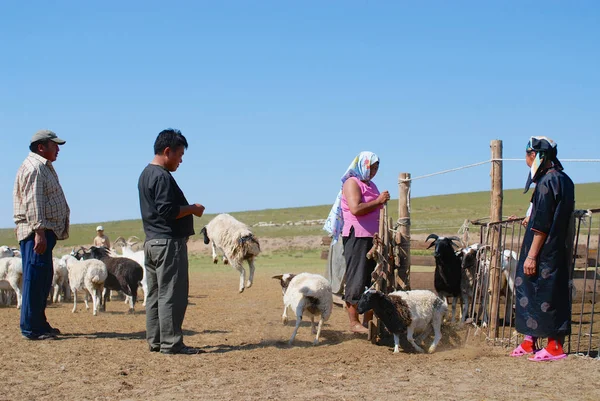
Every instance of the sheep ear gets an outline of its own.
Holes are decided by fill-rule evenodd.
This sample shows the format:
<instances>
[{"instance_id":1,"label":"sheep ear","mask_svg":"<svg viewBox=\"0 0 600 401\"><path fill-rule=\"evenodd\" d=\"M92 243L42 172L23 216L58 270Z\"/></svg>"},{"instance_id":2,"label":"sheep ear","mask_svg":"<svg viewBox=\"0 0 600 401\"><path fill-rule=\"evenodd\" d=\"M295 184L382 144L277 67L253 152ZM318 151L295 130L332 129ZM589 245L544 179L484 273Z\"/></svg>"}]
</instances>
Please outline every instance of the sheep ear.
<instances>
[{"instance_id":1,"label":"sheep ear","mask_svg":"<svg viewBox=\"0 0 600 401\"><path fill-rule=\"evenodd\" d=\"M281 281L283 277L283 275L275 275L277 276L272 276L273 279L279 280Z\"/></svg>"}]
</instances>

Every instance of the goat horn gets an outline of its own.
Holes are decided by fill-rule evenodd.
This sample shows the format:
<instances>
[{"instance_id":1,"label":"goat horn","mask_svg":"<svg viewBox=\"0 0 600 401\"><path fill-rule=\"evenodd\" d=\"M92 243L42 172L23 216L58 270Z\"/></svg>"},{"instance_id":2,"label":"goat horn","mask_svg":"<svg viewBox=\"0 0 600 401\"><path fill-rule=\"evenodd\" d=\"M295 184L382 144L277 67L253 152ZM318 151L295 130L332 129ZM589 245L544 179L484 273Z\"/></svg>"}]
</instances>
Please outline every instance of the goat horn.
<instances>
[{"instance_id":1,"label":"goat horn","mask_svg":"<svg viewBox=\"0 0 600 401\"><path fill-rule=\"evenodd\" d=\"M126 244L126 239L125 241L124 237L120 236L116 238L113 242L113 244L119 244L123 243Z\"/></svg>"},{"instance_id":2,"label":"goat horn","mask_svg":"<svg viewBox=\"0 0 600 401\"><path fill-rule=\"evenodd\" d=\"M426 239L425 241L429 241L431 239L437 240L439 237L438 235L434 234L430 234Z\"/></svg>"},{"instance_id":3,"label":"goat horn","mask_svg":"<svg viewBox=\"0 0 600 401\"><path fill-rule=\"evenodd\" d=\"M283 277L283 275L275 275L277 276L272 276L273 279L281 280Z\"/></svg>"},{"instance_id":4,"label":"goat horn","mask_svg":"<svg viewBox=\"0 0 600 401\"><path fill-rule=\"evenodd\" d=\"M130 243L135 244L141 241L141 239L139 237L135 236L131 236L127 239L127 243ZM135 240L137 241L132 241Z\"/></svg>"}]
</instances>

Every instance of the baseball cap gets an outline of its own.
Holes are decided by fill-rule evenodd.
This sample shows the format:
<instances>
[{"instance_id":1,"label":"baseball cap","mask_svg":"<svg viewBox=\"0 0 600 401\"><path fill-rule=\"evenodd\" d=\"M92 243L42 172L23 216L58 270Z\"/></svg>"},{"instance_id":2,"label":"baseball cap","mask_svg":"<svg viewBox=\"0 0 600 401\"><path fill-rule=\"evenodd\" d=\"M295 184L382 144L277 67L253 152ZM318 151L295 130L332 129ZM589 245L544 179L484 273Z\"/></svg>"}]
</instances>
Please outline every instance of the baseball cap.
<instances>
[{"instance_id":1,"label":"baseball cap","mask_svg":"<svg viewBox=\"0 0 600 401\"><path fill-rule=\"evenodd\" d=\"M32 143L40 141L51 140L56 143L60 145L62 145L66 143L66 141L62 139L57 137L57 136L53 131L47 130L40 130L35 133L31 139L30 143Z\"/></svg>"},{"instance_id":2,"label":"baseball cap","mask_svg":"<svg viewBox=\"0 0 600 401\"><path fill-rule=\"evenodd\" d=\"M96 231L104 231L104 230L103 226L99 225L101 226L97 226Z\"/></svg>"}]
</instances>

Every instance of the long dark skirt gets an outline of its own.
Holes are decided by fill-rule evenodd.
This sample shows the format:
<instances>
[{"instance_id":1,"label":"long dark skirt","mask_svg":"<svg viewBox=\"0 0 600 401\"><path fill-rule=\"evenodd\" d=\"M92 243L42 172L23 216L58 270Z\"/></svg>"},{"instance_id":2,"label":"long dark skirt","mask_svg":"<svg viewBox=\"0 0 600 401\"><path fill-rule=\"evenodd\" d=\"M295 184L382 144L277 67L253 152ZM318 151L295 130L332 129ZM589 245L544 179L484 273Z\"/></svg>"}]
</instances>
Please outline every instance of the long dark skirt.
<instances>
[{"instance_id":1,"label":"long dark skirt","mask_svg":"<svg viewBox=\"0 0 600 401\"><path fill-rule=\"evenodd\" d=\"M371 275L377 265L375 259L367 259L366 255L373 245L373 237L354 237L354 228L352 227L348 237L343 237L344 253L346 264L344 300L353 305L357 304L366 287L370 287L371 283Z\"/></svg>"}]
</instances>

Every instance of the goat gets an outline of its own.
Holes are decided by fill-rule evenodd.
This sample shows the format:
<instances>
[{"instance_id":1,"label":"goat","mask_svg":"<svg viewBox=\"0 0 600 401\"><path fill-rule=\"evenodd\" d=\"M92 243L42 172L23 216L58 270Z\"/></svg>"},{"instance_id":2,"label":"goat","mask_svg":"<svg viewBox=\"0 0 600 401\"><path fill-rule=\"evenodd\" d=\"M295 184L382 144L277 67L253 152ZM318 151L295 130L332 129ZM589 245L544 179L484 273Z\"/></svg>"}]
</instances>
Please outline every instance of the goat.
<instances>
[{"instance_id":1,"label":"goat","mask_svg":"<svg viewBox=\"0 0 600 401\"><path fill-rule=\"evenodd\" d=\"M448 308L446 300L427 290L396 291L386 295L379 291L368 289L361 297L358 304L358 313L363 313L372 309L386 327L394 335L394 353L399 353L399 346L400 334L406 333L407 339L417 352L423 353L425 351L416 343L423 341L433 327L434 333L434 340L428 349L428 353L433 353L442 337L441 330L441 325ZM416 341L412 338L415 333L419 334Z\"/></svg>"},{"instance_id":2,"label":"goat","mask_svg":"<svg viewBox=\"0 0 600 401\"><path fill-rule=\"evenodd\" d=\"M212 255L214 264L218 262L217 255L217 248L224 254L223 260L225 264L230 263L240 274L239 293L243 292L245 288L252 286L255 269L254 262L255 257L260 253L260 245L258 240L250 230L248 226L228 214L219 214L208 223L200 232L204 235L204 243L208 244L212 241ZM249 269L249 278L245 285L246 272L243 265L244 260L248 261Z\"/></svg>"},{"instance_id":3,"label":"goat","mask_svg":"<svg viewBox=\"0 0 600 401\"><path fill-rule=\"evenodd\" d=\"M108 276L107 268L105 264L101 261L93 259L89 260L79 260L71 255L64 255L61 259L59 263L67 269L69 278L69 283L73 296L74 305L71 313L76 312L77 296L77 290L87 290L84 298L85 306L89 311L88 298L88 293L92 296L93 306L93 316L97 315L100 307L100 296L103 291L105 282Z\"/></svg>"},{"instance_id":4,"label":"goat","mask_svg":"<svg viewBox=\"0 0 600 401\"><path fill-rule=\"evenodd\" d=\"M481 252L485 249L489 248L489 246L483 246L477 243L466 248L462 249L461 276L461 300L462 306L461 323L465 322L469 306L473 301L474 289L477 272L477 267L478 263L481 259Z\"/></svg>"},{"instance_id":5,"label":"goat","mask_svg":"<svg viewBox=\"0 0 600 401\"><path fill-rule=\"evenodd\" d=\"M296 323L295 328L289 341L290 346L294 341L300 324L305 313L310 317L312 333L316 334L314 345L318 344L319 338L323 323L328 320L331 314L333 306L331 287L328 280L321 275L308 273L292 274L289 273L281 275L273 276L272 278L279 280L282 288L284 307L282 318L283 325L287 324L288 320L287 312L289 307L294 311L296 318ZM317 330L315 330L315 326L314 317L320 317Z\"/></svg>"},{"instance_id":6,"label":"goat","mask_svg":"<svg viewBox=\"0 0 600 401\"><path fill-rule=\"evenodd\" d=\"M106 264L108 275L104 285L104 289L102 299L102 310L106 310L106 303L109 296L108 290L121 291L131 297L130 306L130 311L132 314L135 310L135 305L137 298L137 290L140 282L143 276L143 269L136 261L123 257L110 257L108 248L91 246L87 253L84 249L83 259L88 259L92 258L100 260Z\"/></svg>"},{"instance_id":7,"label":"goat","mask_svg":"<svg viewBox=\"0 0 600 401\"><path fill-rule=\"evenodd\" d=\"M457 237L440 237L435 234L430 234L426 240L434 239L427 249L435 246L434 254L436 265L434 276L434 286L437 293L447 301L447 297L453 297L451 322L453 322L456 314L456 306L458 299L461 294L461 276L462 252L456 252L454 248L459 246L453 242L461 240Z\"/></svg>"},{"instance_id":8,"label":"goat","mask_svg":"<svg viewBox=\"0 0 600 401\"><path fill-rule=\"evenodd\" d=\"M15 291L17 300L17 309L21 309L22 299L22 294L21 290L22 286L22 276L23 274L22 259L18 257L4 257L0 259L0 289L5 290L9 290L11 289ZM2 282L8 283L6 285Z\"/></svg>"},{"instance_id":9,"label":"goat","mask_svg":"<svg viewBox=\"0 0 600 401\"><path fill-rule=\"evenodd\" d=\"M127 241L122 237L118 237L113 243L113 245L120 245L121 247L122 256L133 260L137 262L143 269L143 274L142 279L140 282L142 289L144 295L143 306L146 306L148 291L147 275L145 265L145 256L143 250L138 251L134 251L132 247L138 242L132 239L140 239L132 235ZM120 256L118 255L110 255L113 256ZM126 298L126 303L128 300Z\"/></svg>"}]
</instances>

